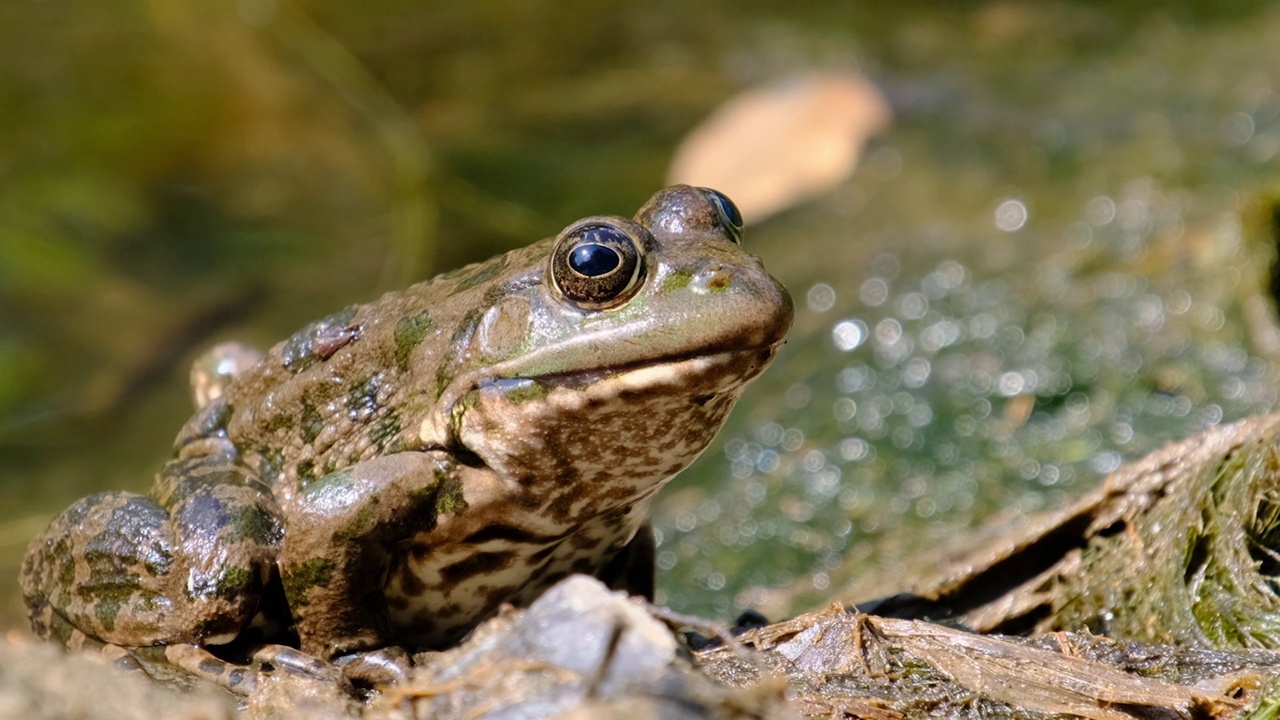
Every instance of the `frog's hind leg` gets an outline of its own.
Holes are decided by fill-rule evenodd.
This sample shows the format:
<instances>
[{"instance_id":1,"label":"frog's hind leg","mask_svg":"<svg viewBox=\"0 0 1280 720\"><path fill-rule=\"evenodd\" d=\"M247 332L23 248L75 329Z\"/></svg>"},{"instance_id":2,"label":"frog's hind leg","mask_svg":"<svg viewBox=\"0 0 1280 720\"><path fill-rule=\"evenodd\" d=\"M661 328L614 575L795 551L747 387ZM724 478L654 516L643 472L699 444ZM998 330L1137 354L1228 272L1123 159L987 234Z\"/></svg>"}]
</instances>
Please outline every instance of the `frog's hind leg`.
<instances>
[{"instance_id":1,"label":"frog's hind leg","mask_svg":"<svg viewBox=\"0 0 1280 720\"><path fill-rule=\"evenodd\" d=\"M180 691L190 691L199 678L210 681L238 695L248 695L256 687L256 673L220 659L208 651L190 644L166 645L136 648L131 648L103 641L80 630L65 617L46 604L46 624L39 629L41 636L59 638L67 648L99 655L117 669L127 672L144 674L161 683Z\"/></svg>"},{"instance_id":2,"label":"frog's hind leg","mask_svg":"<svg viewBox=\"0 0 1280 720\"><path fill-rule=\"evenodd\" d=\"M117 669L126 672L147 673L146 668L126 648L105 642L86 634L72 625L58 613L50 612L48 616L48 632L42 634L42 638L51 636L63 639L63 643L68 649L100 655Z\"/></svg>"},{"instance_id":3,"label":"frog's hind leg","mask_svg":"<svg viewBox=\"0 0 1280 720\"><path fill-rule=\"evenodd\" d=\"M132 493L100 493L83 498L54 519L45 531L29 545L20 576L22 591L36 635L57 640L72 646L76 630L102 642L130 646L187 639L185 630L180 588L173 587L176 561L168 514L152 499Z\"/></svg>"},{"instance_id":4,"label":"frog's hind leg","mask_svg":"<svg viewBox=\"0 0 1280 720\"><path fill-rule=\"evenodd\" d=\"M270 494L253 477L216 457L206 456L172 461L164 467L153 497L127 493L100 493L80 500L57 517L29 546L21 573L22 590L36 635L68 643L67 629L71 627L103 642L128 647L182 643L217 644L232 640L253 615L274 566L281 535L279 512Z\"/></svg>"}]
</instances>

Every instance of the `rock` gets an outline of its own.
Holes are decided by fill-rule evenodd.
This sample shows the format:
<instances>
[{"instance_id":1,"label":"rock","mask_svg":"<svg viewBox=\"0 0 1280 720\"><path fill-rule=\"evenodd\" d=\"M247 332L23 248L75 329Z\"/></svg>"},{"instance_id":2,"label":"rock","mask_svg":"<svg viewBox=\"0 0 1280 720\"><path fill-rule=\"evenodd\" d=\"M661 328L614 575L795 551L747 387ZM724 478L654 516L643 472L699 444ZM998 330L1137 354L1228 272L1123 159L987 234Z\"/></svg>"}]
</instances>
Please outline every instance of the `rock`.
<instances>
[{"instance_id":1,"label":"rock","mask_svg":"<svg viewBox=\"0 0 1280 720\"><path fill-rule=\"evenodd\" d=\"M1259 651L1214 651L1125 643L1086 634L1063 633L1032 639L988 636L919 621L874 617L837 605L745 634L739 640L754 652L722 648L698 654L702 670L726 683L751 684L786 678L788 696L806 715L853 716L872 719L997 717L1002 718L1085 717L1094 720L1132 720L1136 718L1235 718L1264 697L1264 691L1280 674L1280 655Z\"/></svg>"},{"instance_id":2,"label":"rock","mask_svg":"<svg viewBox=\"0 0 1280 720\"><path fill-rule=\"evenodd\" d=\"M523 611L510 611L482 625L458 648L419 657L410 684L391 691L371 709L375 715L384 709L392 717L408 704L416 717L447 718L508 718L526 720L555 717L608 718L635 720L647 717L676 718L792 717L779 691L771 693L744 692L719 685L696 671L670 629L652 616L643 605L587 576L573 576L558 584Z\"/></svg>"},{"instance_id":3,"label":"rock","mask_svg":"<svg viewBox=\"0 0 1280 720\"><path fill-rule=\"evenodd\" d=\"M1280 501L1275 490L1280 473L1280 415L1264 415L1216 426L1154 452L1111 473L1100 486L1068 506L1017 522L995 522L923 564L933 572L915 576L910 592L864 606L867 611L900 617L952 618L967 628L984 633L1042 634L1058 631L1089 631L1120 639L1208 648L1280 648L1280 631L1275 622L1277 572L1280 568Z\"/></svg>"}]
</instances>

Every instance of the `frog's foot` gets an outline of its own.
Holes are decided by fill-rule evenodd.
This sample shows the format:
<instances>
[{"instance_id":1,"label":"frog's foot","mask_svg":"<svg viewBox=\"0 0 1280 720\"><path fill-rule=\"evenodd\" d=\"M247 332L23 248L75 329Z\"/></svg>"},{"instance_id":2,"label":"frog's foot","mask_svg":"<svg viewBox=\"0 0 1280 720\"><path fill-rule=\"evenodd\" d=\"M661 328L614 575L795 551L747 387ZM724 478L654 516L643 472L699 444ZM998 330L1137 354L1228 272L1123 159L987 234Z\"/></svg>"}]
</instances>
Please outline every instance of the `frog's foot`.
<instances>
[{"instance_id":1,"label":"frog's foot","mask_svg":"<svg viewBox=\"0 0 1280 720\"><path fill-rule=\"evenodd\" d=\"M398 646L390 646L376 650L354 653L337 658L335 663L353 685L368 687L389 686L406 683L412 662L409 652Z\"/></svg>"},{"instance_id":2,"label":"frog's foot","mask_svg":"<svg viewBox=\"0 0 1280 720\"><path fill-rule=\"evenodd\" d=\"M260 670L223 660L204 648L193 644L180 643L176 644L123 649L129 659L155 681L180 690L190 690L193 686L193 678L209 682L222 688L235 695L247 697L257 689ZM126 667L125 660L122 656L117 662L117 666Z\"/></svg>"},{"instance_id":3,"label":"frog's foot","mask_svg":"<svg viewBox=\"0 0 1280 720\"><path fill-rule=\"evenodd\" d=\"M352 694L352 686L340 668L294 648L280 645L261 645L250 652L248 665L222 659L207 649L193 644L174 644L170 645L127 649L128 655L150 676L160 682L181 688L190 685L190 676L210 682L237 696L247 697L255 693L264 678L284 673L307 682L315 682L337 687L347 694ZM186 682L175 676L175 670L186 675Z\"/></svg>"}]
</instances>

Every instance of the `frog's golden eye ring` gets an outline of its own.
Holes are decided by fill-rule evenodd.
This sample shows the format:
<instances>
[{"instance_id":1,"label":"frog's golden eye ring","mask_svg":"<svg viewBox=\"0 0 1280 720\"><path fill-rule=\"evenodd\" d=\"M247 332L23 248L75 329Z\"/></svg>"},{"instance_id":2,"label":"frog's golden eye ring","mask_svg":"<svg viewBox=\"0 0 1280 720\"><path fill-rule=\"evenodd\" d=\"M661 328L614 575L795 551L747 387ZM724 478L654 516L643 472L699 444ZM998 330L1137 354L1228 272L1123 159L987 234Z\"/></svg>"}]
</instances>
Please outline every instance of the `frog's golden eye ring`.
<instances>
[{"instance_id":1,"label":"frog's golden eye ring","mask_svg":"<svg viewBox=\"0 0 1280 720\"><path fill-rule=\"evenodd\" d=\"M728 197L716 190L709 188L699 188L718 212L721 222L731 241L741 246L744 226L743 219L739 210L736 206Z\"/></svg>"},{"instance_id":2,"label":"frog's golden eye ring","mask_svg":"<svg viewBox=\"0 0 1280 720\"><path fill-rule=\"evenodd\" d=\"M623 228L600 222L594 222L568 229L556 246L551 256L551 275L555 287L560 294L571 302L585 309L599 310L617 306L629 299L639 288L644 271L644 257L641 243Z\"/></svg>"}]
</instances>

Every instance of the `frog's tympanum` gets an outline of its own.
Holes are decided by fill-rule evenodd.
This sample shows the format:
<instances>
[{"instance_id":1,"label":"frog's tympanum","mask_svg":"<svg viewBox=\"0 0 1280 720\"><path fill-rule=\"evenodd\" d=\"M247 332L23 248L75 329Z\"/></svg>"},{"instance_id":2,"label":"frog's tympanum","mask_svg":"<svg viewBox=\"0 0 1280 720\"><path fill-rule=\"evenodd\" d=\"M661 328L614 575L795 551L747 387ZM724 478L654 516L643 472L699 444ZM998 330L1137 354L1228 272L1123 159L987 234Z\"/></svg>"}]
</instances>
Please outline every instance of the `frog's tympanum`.
<instances>
[{"instance_id":1,"label":"frog's tympanum","mask_svg":"<svg viewBox=\"0 0 1280 720\"><path fill-rule=\"evenodd\" d=\"M439 648L454 642L504 603L525 604L569 573L588 573L634 593L651 595L653 540L646 521L655 493L709 444L746 383L767 367L789 328L794 310L788 294L741 245L741 218L730 200L712 190L677 185L657 193L632 220L611 216L586 217L549 239L341 311L307 326L212 392L176 438L174 454L146 495L107 491L76 502L30 545L20 575L35 632L71 645L94 645L120 651L122 660L152 658L242 691L264 665L237 666L227 660L267 658L271 667L324 667L367 682L395 680L408 662L404 648Z\"/></svg>"}]
</instances>

